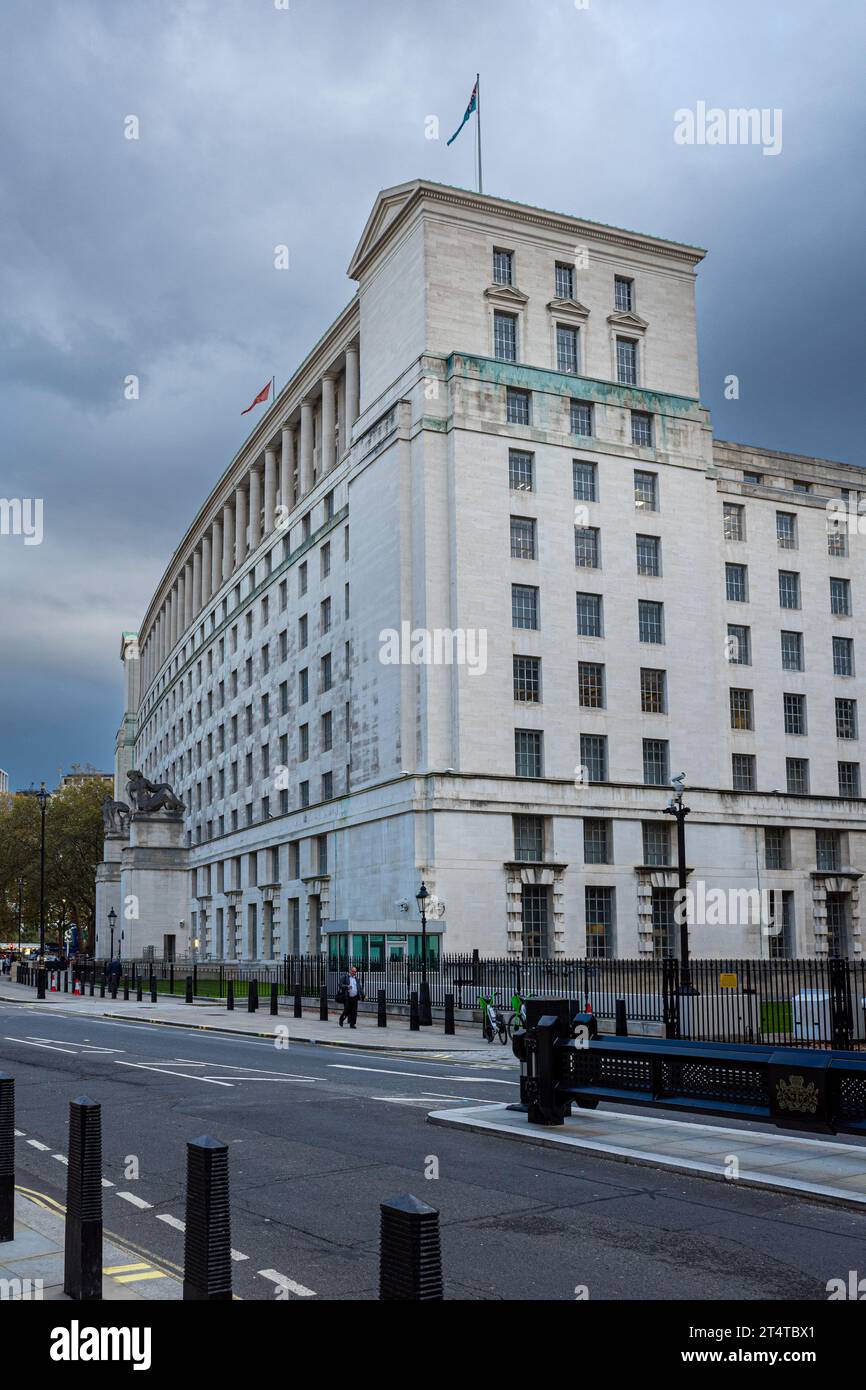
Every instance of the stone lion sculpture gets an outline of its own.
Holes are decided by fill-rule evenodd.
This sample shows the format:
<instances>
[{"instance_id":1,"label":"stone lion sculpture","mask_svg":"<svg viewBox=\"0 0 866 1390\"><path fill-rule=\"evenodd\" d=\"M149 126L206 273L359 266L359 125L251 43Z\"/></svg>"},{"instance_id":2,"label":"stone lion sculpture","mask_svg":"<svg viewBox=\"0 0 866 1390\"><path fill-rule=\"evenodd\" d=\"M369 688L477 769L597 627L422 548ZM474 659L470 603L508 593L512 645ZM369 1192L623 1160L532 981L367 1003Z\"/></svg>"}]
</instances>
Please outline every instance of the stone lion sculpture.
<instances>
[{"instance_id":1,"label":"stone lion sculpture","mask_svg":"<svg viewBox=\"0 0 866 1390\"><path fill-rule=\"evenodd\" d=\"M134 812L138 814L151 814L163 809L174 814L184 813L185 807L168 782L157 784L150 781L139 771L131 770L128 774L128 796Z\"/></svg>"}]
</instances>

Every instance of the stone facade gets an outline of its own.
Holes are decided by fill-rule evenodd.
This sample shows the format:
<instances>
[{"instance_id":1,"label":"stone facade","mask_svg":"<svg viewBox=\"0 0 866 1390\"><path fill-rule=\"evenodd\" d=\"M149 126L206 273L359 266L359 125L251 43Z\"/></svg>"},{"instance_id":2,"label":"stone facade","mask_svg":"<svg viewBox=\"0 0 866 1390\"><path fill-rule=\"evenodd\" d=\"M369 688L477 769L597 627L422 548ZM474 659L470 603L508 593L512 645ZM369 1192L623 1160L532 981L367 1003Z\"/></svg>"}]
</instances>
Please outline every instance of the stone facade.
<instances>
[{"instance_id":1,"label":"stone facade","mask_svg":"<svg viewBox=\"0 0 866 1390\"><path fill-rule=\"evenodd\" d=\"M440 902L430 928L449 951L649 954L671 948L670 898L676 881L665 785L670 772L687 771L689 881L702 905L709 889L779 894L727 916L695 908L690 941L696 955L861 954L858 875L865 851L856 716L862 696L855 628L866 580L860 534L828 536L827 498L866 498L861 469L716 441L699 396L694 290L702 250L419 181L380 194L349 269L359 290L255 428L190 525L136 633L123 634L127 706L118 736L115 797L123 801L129 768L174 785L188 808L168 891L136 939L137 949L200 940L200 954L255 960L339 942L397 955L419 930L415 896L421 879ZM792 638L798 632L802 670L791 669Z\"/></svg>"}]
</instances>

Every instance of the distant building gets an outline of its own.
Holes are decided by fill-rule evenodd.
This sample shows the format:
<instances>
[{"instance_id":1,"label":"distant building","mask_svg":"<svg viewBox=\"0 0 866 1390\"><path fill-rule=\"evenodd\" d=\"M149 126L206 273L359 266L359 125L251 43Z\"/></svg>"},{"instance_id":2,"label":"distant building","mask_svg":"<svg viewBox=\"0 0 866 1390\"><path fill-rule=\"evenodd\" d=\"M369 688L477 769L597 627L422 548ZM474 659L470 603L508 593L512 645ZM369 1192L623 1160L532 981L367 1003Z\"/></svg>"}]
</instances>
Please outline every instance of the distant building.
<instances>
[{"instance_id":1,"label":"distant building","mask_svg":"<svg viewBox=\"0 0 866 1390\"><path fill-rule=\"evenodd\" d=\"M59 790L74 785L84 785L91 782L96 781L105 783L107 788L113 788L115 776L111 773L106 773L95 770L85 770L77 771L66 774L61 778Z\"/></svg>"},{"instance_id":2,"label":"distant building","mask_svg":"<svg viewBox=\"0 0 866 1390\"><path fill-rule=\"evenodd\" d=\"M8 773L0 768L0 793L8 792L9 788L9 782Z\"/></svg>"}]
</instances>

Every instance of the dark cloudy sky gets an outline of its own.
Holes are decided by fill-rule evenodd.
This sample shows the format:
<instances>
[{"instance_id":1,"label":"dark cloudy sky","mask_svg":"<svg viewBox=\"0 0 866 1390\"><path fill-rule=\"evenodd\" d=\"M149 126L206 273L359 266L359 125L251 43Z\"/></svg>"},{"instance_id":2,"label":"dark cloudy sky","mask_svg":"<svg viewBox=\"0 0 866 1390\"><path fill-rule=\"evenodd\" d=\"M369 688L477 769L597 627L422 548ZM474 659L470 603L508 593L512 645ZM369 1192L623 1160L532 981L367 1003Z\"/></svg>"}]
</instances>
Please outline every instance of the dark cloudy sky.
<instances>
[{"instance_id":1,"label":"dark cloudy sky","mask_svg":"<svg viewBox=\"0 0 866 1390\"><path fill-rule=\"evenodd\" d=\"M584 10L570 0L288 0L143 0L2 0L0 7L0 497L44 498L44 541L37 547L0 535L0 764L20 787L87 760L109 770L121 707L120 631L137 628L154 585L192 515L245 436L240 411L273 372L280 386L353 291L344 271L378 189L417 176L472 186L472 132L446 149L480 67L484 87L485 191L709 247L699 286L703 396L723 437L863 463L862 436L864 55L866 7L852 0L591 0ZM775 159L754 148L677 146L673 112L702 100L713 106L782 108L784 148ZM273 270L273 247L290 245L291 271ZM741 377L740 401L722 398L727 373ZM123 400L124 377L140 376L141 400ZM424 138L428 115L441 118L442 140ZM128 115L139 117L140 140L123 138Z\"/></svg>"}]
</instances>

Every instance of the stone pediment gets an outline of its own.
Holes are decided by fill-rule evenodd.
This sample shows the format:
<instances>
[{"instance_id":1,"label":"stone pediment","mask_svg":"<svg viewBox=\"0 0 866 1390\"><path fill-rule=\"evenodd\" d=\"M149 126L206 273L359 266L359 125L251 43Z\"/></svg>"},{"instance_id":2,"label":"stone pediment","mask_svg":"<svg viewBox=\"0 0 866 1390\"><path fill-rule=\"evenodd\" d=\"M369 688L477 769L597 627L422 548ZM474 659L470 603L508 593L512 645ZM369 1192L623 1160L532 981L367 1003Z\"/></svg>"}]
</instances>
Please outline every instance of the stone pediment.
<instances>
[{"instance_id":1,"label":"stone pediment","mask_svg":"<svg viewBox=\"0 0 866 1390\"><path fill-rule=\"evenodd\" d=\"M357 279L360 266L364 263L419 189L419 180L414 180L407 183L393 187L380 193L374 206L353 256L347 273L351 279Z\"/></svg>"},{"instance_id":2,"label":"stone pediment","mask_svg":"<svg viewBox=\"0 0 866 1390\"><path fill-rule=\"evenodd\" d=\"M577 300L571 299L554 298L547 305L548 312L561 320L568 320L584 322L588 319L591 310Z\"/></svg>"},{"instance_id":3,"label":"stone pediment","mask_svg":"<svg viewBox=\"0 0 866 1390\"><path fill-rule=\"evenodd\" d=\"M612 327L637 332L643 332L649 327L648 322L634 312L614 312L608 316L608 322Z\"/></svg>"},{"instance_id":4,"label":"stone pediment","mask_svg":"<svg viewBox=\"0 0 866 1390\"><path fill-rule=\"evenodd\" d=\"M512 285L492 284L485 291L485 296L488 300L501 306L519 308L528 303L528 296Z\"/></svg>"}]
</instances>

